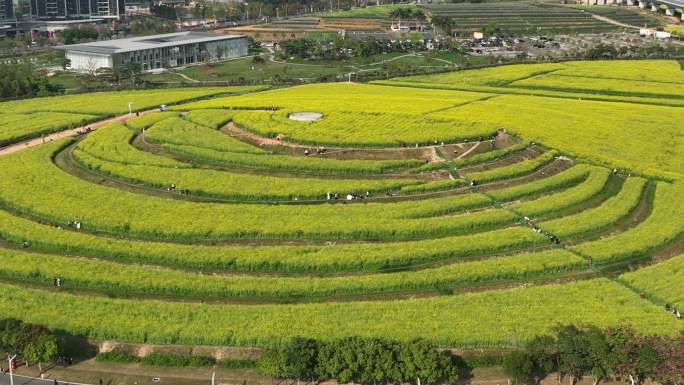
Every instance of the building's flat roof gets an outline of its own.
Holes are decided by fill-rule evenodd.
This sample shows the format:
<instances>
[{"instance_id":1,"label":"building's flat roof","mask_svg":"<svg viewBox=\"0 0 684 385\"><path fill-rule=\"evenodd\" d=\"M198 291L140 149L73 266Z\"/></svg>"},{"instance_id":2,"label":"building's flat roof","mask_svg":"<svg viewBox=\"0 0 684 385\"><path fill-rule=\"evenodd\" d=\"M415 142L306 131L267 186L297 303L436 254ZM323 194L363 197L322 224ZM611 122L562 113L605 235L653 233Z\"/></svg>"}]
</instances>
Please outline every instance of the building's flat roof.
<instances>
[{"instance_id":1,"label":"building's flat roof","mask_svg":"<svg viewBox=\"0 0 684 385\"><path fill-rule=\"evenodd\" d=\"M83 24L87 24L99 22L104 21L104 19L102 18L90 18L86 19L82 19L62 20L55 20L41 21L36 24L54 25L52 24L62 25Z\"/></svg>"},{"instance_id":2,"label":"building's flat roof","mask_svg":"<svg viewBox=\"0 0 684 385\"><path fill-rule=\"evenodd\" d=\"M243 38L243 35L233 35L219 34L204 32L189 31L187 32L182 32L139 37L109 40L87 43L57 46L56 48L69 51L74 51L101 54L110 54L128 52L158 48L171 47L179 45Z\"/></svg>"}]
</instances>

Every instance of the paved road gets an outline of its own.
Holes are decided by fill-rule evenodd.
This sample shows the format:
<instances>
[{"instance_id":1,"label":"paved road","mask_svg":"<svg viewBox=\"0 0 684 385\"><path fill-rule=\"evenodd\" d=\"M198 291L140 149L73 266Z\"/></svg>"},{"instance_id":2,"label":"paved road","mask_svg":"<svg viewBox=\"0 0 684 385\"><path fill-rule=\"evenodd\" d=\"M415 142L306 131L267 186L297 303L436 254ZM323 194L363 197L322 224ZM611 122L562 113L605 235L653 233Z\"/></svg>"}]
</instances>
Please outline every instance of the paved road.
<instances>
[{"instance_id":1,"label":"paved road","mask_svg":"<svg viewBox=\"0 0 684 385\"><path fill-rule=\"evenodd\" d=\"M48 379L42 380L39 378L35 378L24 376L14 375L14 385L54 385L55 383L53 379ZM5 375L0 375L0 385L10 385L10 378L9 373ZM64 385L68 384L73 385L90 385L88 384L83 384L75 382L67 382L58 380L58 385Z\"/></svg>"}]
</instances>

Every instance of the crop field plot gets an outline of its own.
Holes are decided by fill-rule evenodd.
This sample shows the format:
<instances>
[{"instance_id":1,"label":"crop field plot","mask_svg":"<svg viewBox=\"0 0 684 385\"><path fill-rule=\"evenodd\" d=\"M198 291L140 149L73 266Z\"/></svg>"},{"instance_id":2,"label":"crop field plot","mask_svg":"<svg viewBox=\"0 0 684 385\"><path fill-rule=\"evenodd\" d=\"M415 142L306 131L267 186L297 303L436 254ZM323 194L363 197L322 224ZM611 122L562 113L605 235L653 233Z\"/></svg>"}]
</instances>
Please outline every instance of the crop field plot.
<instances>
[{"instance_id":1,"label":"crop field plot","mask_svg":"<svg viewBox=\"0 0 684 385\"><path fill-rule=\"evenodd\" d=\"M615 30L619 27L592 17L590 13L574 7L566 7L536 4L524 1L491 1L475 3L454 3L414 5L387 5L373 6L329 13L322 15L324 21L322 25L348 20L357 21L369 20L381 22L385 24L389 22L393 10L399 8L417 7L430 17L438 16L449 17L453 22L455 32L465 33L485 28L494 25L501 31L505 33L526 34L535 34L577 32L599 32ZM648 23L654 26L654 21L631 11L615 11L601 9L596 13L627 23L634 23L639 26ZM305 22L299 22L297 18L289 23L295 26L308 26Z\"/></svg>"},{"instance_id":2,"label":"crop field plot","mask_svg":"<svg viewBox=\"0 0 684 385\"><path fill-rule=\"evenodd\" d=\"M416 6L410 5L381 5L379 6L369 6L364 8L360 8L324 14L324 17L329 19L344 18L355 18L362 19L366 18L375 19L381 19L388 18L392 11L398 8L405 8L409 7L413 8Z\"/></svg>"},{"instance_id":3,"label":"crop field plot","mask_svg":"<svg viewBox=\"0 0 684 385\"><path fill-rule=\"evenodd\" d=\"M657 27L662 25L662 21L655 17L641 13L626 7L600 6L571 5L571 7L579 9L615 20L622 23L637 26Z\"/></svg>"},{"instance_id":4,"label":"crop field plot","mask_svg":"<svg viewBox=\"0 0 684 385\"><path fill-rule=\"evenodd\" d=\"M36 112L34 113L0 113L0 119L3 121L0 124L0 146L16 142L33 137L49 133L74 127L79 127L98 118L94 115L75 113L49 112Z\"/></svg>"},{"instance_id":5,"label":"crop field plot","mask_svg":"<svg viewBox=\"0 0 684 385\"><path fill-rule=\"evenodd\" d=\"M577 9L556 6L535 4L519 1L521 2L493 2L444 4L426 5L422 7L432 16L438 15L451 18L457 31L465 32L482 29L495 24L503 33L524 33L535 34L573 32L597 32L615 30L616 26L593 18L590 14Z\"/></svg>"},{"instance_id":6,"label":"crop field plot","mask_svg":"<svg viewBox=\"0 0 684 385\"><path fill-rule=\"evenodd\" d=\"M80 127L97 120L126 113L130 111L142 111L157 108L163 104L171 104L221 94L232 94L259 90L265 88L261 86L246 86L244 87L218 87L214 88L176 89L134 91L104 92L83 95L75 95L55 97L46 97L27 100L3 102L0 112L0 147L9 144L37 137L49 133L70 128Z\"/></svg>"},{"instance_id":7,"label":"crop field plot","mask_svg":"<svg viewBox=\"0 0 684 385\"><path fill-rule=\"evenodd\" d=\"M420 336L444 347L516 347L560 323L593 324L604 327L627 323L644 332L673 336L684 331L684 323L663 310L664 303L682 306L682 252L684 245L684 148L679 101L684 98L674 62L663 61L520 65L384 81L380 84L321 84L266 90L259 88L220 88L112 93L112 103L86 103L83 96L8 102L3 123L18 125L32 114L48 133L70 127L71 119L94 121L128 113L128 100L145 114L122 116L85 135L40 143L0 156L0 313L91 338L145 343L278 346L297 336L329 339L350 336L383 337L408 341ZM168 112L147 111L162 103L172 104ZM93 100L106 100L106 94L93 94Z\"/></svg>"}]
</instances>

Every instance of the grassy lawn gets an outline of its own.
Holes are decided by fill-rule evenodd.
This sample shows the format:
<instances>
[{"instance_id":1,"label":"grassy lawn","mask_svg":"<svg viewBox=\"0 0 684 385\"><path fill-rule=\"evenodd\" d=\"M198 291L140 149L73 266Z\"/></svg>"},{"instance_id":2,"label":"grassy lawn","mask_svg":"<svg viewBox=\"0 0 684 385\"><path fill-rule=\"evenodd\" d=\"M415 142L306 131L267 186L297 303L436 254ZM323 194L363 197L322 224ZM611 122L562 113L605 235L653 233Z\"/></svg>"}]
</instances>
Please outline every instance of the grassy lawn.
<instances>
[{"instance_id":1,"label":"grassy lawn","mask_svg":"<svg viewBox=\"0 0 684 385\"><path fill-rule=\"evenodd\" d=\"M379 54L368 57L355 57L349 58L343 61L329 60L310 60L298 58L292 58L287 60L288 63L299 64L308 64L332 66L353 66L366 65L392 59L400 56L407 55L407 53L392 52L392 53Z\"/></svg>"},{"instance_id":2,"label":"grassy lawn","mask_svg":"<svg viewBox=\"0 0 684 385\"><path fill-rule=\"evenodd\" d=\"M340 68L335 66L327 67L290 65L271 62L267 60L261 63L254 63L251 57L219 63L189 67L177 71L193 79L204 81L270 81L276 76L289 79L298 78L316 78L322 76L332 76L341 72ZM150 79L157 79L150 76Z\"/></svg>"},{"instance_id":3,"label":"grassy lawn","mask_svg":"<svg viewBox=\"0 0 684 385\"><path fill-rule=\"evenodd\" d=\"M423 53L419 56L412 56L406 53L393 52L369 57L353 57L343 61L323 60L309 60L294 58L285 63L269 61L266 57L264 62L255 63L252 57L248 57L224 62L182 68L174 71L199 81L221 81L236 82L240 81L255 82L270 82L276 77L283 79L297 79L310 80L347 74L351 72L375 70L380 71L402 67L448 67L450 62L460 65L477 65L489 63L492 58L466 56L447 52ZM170 73L156 75L150 74L145 76L146 80L156 82L189 82L185 79Z\"/></svg>"},{"instance_id":4,"label":"grassy lawn","mask_svg":"<svg viewBox=\"0 0 684 385\"><path fill-rule=\"evenodd\" d=\"M57 72L54 76L50 77L50 82L57 85L60 85L66 89L66 90L79 88L92 87L92 88L105 86L105 83L94 80L88 78L82 74L71 72Z\"/></svg>"}]
</instances>

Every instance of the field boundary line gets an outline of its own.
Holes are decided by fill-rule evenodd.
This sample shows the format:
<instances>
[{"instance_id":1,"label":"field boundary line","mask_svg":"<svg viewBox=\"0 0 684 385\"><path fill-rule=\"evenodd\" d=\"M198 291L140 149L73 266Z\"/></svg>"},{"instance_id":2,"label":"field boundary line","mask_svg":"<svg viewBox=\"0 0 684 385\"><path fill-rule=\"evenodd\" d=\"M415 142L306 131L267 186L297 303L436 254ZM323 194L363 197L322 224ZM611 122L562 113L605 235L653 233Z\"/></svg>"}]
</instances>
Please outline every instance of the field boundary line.
<instances>
[{"instance_id":1,"label":"field boundary line","mask_svg":"<svg viewBox=\"0 0 684 385\"><path fill-rule=\"evenodd\" d=\"M0 148L0 156L8 155L22 150L28 148L34 147L65 138L79 136L81 132L87 128L95 130L115 122L124 122L135 115L129 114L125 114L97 121L77 128L61 131L45 136L41 138L37 138ZM143 115L157 110L156 109L141 111L139 114Z\"/></svg>"},{"instance_id":2,"label":"field boundary line","mask_svg":"<svg viewBox=\"0 0 684 385\"><path fill-rule=\"evenodd\" d=\"M479 141L473 146L469 149L457 157L456 160L463 158L469 154L477 148L483 142Z\"/></svg>"},{"instance_id":3,"label":"field boundary line","mask_svg":"<svg viewBox=\"0 0 684 385\"><path fill-rule=\"evenodd\" d=\"M641 28L630 24L629 24L621 22L618 21L608 17L596 14L590 11L586 12L591 13L592 17L596 19L607 23L626 28L635 29L639 29Z\"/></svg>"},{"instance_id":4,"label":"field boundary line","mask_svg":"<svg viewBox=\"0 0 684 385\"><path fill-rule=\"evenodd\" d=\"M483 97L450 106L434 110L428 111L425 113L428 114L437 113L442 112L461 107L478 102L486 101L497 97L502 96L503 95L497 94L492 94Z\"/></svg>"},{"instance_id":5,"label":"field boundary line","mask_svg":"<svg viewBox=\"0 0 684 385\"><path fill-rule=\"evenodd\" d=\"M544 98L549 98L573 100L578 100L578 96L573 96L558 94L540 94L534 89L530 88L514 87L510 88L504 87L499 88L490 86L485 86L493 88L484 90L477 88L455 87L450 86L446 87L436 83L416 82L407 82L399 83L387 82L382 83L370 83L371 85L382 86L400 87L416 89L425 89L477 93L489 93L498 96L528 96ZM676 108L684 108L684 105L643 100L608 99L592 96L585 94L580 99L584 101L592 101L610 103L625 103L641 105L647 105ZM641 96L630 96L633 98L644 98ZM523 92L511 92L511 90L517 90ZM560 93L563 91L555 91L554 92ZM615 95L617 98L621 95Z\"/></svg>"}]
</instances>

